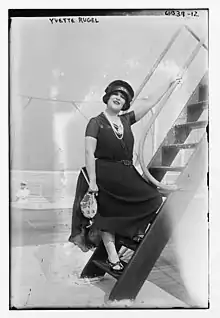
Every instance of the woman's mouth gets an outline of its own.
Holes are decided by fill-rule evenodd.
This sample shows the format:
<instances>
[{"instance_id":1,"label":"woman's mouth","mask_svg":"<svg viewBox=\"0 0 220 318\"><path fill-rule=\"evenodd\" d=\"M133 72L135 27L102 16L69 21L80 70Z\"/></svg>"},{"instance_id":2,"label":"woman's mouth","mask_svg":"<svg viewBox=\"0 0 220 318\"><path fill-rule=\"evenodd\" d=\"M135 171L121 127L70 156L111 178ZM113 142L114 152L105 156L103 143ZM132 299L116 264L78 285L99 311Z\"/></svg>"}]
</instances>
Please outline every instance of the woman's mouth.
<instances>
[{"instance_id":1,"label":"woman's mouth","mask_svg":"<svg viewBox=\"0 0 220 318\"><path fill-rule=\"evenodd\" d=\"M120 105L120 102L117 100L112 101L115 103L113 104Z\"/></svg>"}]
</instances>

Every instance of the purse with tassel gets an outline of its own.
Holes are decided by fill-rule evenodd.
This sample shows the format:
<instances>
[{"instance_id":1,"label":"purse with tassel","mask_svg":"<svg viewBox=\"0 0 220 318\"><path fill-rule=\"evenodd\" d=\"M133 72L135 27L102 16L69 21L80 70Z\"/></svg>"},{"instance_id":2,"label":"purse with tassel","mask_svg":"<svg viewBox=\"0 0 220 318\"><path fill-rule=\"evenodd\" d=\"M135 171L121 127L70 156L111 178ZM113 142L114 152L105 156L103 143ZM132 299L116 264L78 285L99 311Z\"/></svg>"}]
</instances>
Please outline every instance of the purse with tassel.
<instances>
[{"instance_id":1,"label":"purse with tassel","mask_svg":"<svg viewBox=\"0 0 220 318\"><path fill-rule=\"evenodd\" d=\"M97 212L97 202L95 196L96 193L88 190L85 194L83 198L80 203L80 205L83 216L89 219L93 219ZM82 172L89 186L89 181L83 169L82 168Z\"/></svg>"}]
</instances>

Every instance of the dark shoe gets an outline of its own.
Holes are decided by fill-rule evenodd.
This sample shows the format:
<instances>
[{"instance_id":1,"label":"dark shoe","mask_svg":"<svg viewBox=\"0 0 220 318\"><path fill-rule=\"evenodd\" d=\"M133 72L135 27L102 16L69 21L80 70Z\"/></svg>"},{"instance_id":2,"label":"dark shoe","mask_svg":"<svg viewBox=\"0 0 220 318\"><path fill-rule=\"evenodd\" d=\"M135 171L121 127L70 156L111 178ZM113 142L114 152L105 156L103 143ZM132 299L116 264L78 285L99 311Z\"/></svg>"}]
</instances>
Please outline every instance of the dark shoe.
<instances>
[{"instance_id":1,"label":"dark shoe","mask_svg":"<svg viewBox=\"0 0 220 318\"><path fill-rule=\"evenodd\" d=\"M133 239L134 241L139 243L140 242L141 242L144 237L144 234L139 234L133 237Z\"/></svg>"},{"instance_id":2,"label":"dark shoe","mask_svg":"<svg viewBox=\"0 0 220 318\"><path fill-rule=\"evenodd\" d=\"M110 262L108 258L106 261L106 262L109 266L111 270L112 271L117 274L121 274L123 271L124 267L120 260L114 263ZM120 268L118 269L114 267L119 266Z\"/></svg>"}]
</instances>

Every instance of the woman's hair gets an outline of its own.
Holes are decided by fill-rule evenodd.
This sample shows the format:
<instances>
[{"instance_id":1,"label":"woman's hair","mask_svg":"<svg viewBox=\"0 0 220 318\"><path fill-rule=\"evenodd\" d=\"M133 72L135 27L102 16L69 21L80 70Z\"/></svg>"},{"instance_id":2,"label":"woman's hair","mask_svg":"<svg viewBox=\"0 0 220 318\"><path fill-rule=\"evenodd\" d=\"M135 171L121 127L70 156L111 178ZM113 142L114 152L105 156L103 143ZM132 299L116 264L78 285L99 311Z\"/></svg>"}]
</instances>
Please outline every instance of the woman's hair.
<instances>
[{"instance_id":1,"label":"woman's hair","mask_svg":"<svg viewBox=\"0 0 220 318\"><path fill-rule=\"evenodd\" d=\"M134 92L131 86L127 82L120 80L115 80L109 84L105 90L105 94L103 97L103 101L106 105L111 95L116 92L121 92L125 98L125 103L122 109L122 111L125 111L129 109L130 107L130 103L132 100L134 96Z\"/></svg>"}]
</instances>

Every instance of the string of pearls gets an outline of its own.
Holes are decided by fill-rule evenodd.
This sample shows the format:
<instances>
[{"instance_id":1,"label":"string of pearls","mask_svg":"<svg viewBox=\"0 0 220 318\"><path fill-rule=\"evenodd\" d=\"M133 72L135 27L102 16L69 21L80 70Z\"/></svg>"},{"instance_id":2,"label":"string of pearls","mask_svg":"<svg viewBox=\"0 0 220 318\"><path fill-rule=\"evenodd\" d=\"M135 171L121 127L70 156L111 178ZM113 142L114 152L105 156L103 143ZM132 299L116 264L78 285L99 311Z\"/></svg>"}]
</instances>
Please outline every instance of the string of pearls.
<instances>
[{"instance_id":1,"label":"string of pearls","mask_svg":"<svg viewBox=\"0 0 220 318\"><path fill-rule=\"evenodd\" d=\"M122 124L123 123L116 124L112 122L110 118L107 114L108 113L104 112L105 117L106 117L110 124L116 137L119 139L122 139L124 134L124 128ZM119 117L118 119L120 120Z\"/></svg>"}]
</instances>

